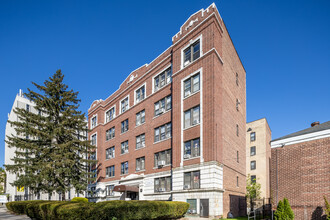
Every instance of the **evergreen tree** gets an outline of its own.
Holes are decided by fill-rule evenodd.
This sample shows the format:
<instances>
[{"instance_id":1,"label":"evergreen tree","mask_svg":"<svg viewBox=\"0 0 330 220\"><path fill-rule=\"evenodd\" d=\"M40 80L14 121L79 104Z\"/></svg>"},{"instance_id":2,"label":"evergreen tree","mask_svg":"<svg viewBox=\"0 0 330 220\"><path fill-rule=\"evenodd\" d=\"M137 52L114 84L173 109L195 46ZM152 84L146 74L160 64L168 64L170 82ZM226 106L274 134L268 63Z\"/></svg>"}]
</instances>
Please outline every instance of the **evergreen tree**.
<instances>
[{"instance_id":1,"label":"evergreen tree","mask_svg":"<svg viewBox=\"0 0 330 220\"><path fill-rule=\"evenodd\" d=\"M4 193L4 187L6 179L6 174L3 168L1 166L0 168L0 194Z\"/></svg>"},{"instance_id":2,"label":"evergreen tree","mask_svg":"<svg viewBox=\"0 0 330 220\"><path fill-rule=\"evenodd\" d=\"M285 219L284 210L284 206L282 201L280 200L277 206L277 208L274 214L274 216L275 220L283 220Z\"/></svg>"},{"instance_id":3,"label":"evergreen tree","mask_svg":"<svg viewBox=\"0 0 330 220\"><path fill-rule=\"evenodd\" d=\"M287 218L285 219L292 220L294 219L294 214L289 203L288 199L286 198L284 198L283 204L284 208L284 212Z\"/></svg>"},{"instance_id":4,"label":"evergreen tree","mask_svg":"<svg viewBox=\"0 0 330 220\"><path fill-rule=\"evenodd\" d=\"M68 89L68 86L63 83L64 76L59 69L54 75L44 82L44 85L39 85L33 82L31 83L41 92L38 93L28 89L29 92L24 95L35 104L36 114L25 109L17 108L13 111L18 115L18 121L8 121L16 130L17 136L7 136L7 142L10 147L16 147L14 160L14 165L5 165L7 170L19 174L17 179L12 185L29 187L34 193L45 192L51 193L55 191L62 194L62 199L65 199L65 193L74 187L78 193L86 190L88 181L91 181L91 174L87 170L94 161L87 159L87 155L95 148L86 140L81 140L80 135L88 132L84 114L78 110L80 101L77 97L79 93Z\"/></svg>"}]
</instances>

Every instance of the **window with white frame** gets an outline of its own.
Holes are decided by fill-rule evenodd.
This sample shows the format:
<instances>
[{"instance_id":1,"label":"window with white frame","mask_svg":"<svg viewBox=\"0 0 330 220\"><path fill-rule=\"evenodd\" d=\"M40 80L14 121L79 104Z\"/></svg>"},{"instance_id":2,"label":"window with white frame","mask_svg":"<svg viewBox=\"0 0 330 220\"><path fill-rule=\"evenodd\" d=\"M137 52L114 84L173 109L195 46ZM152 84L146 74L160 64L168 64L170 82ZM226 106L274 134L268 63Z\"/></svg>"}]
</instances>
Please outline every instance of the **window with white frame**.
<instances>
[{"instance_id":1,"label":"window with white frame","mask_svg":"<svg viewBox=\"0 0 330 220\"><path fill-rule=\"evenodd\" d=\"M250 146L250 156L252 156L256 155L256 146L252 146L251 148Z\"/></svg>"},{"instance_id":2,"label":"window with white frame","mask_svg":"<svg viewBox=\"0 0 330 220\"><path fill-rule=\"evenodd\" d=\"M129 106L129 98L128 97L124 98L121 102L121 113L126 112L124 111L128 110Z\"/></svg>"},{"instance_id":3,"label":"window with white frame","mask_svg":"<svg viewBox=\"0 0 330 220\"><path fill-rule=\"evenodd\" d=\"M161 88L168 84L172 81L172 71L170 66L168 69L167 69L163 72L154 77L154 90L155 92Z\"/></svg>"},{"instance_id":4,"label":"window with white frame","mask_svg":"<svg viewBox=\"0 0 330 220\"><path fill-rule=\"evenodd\" d=\"M97 138L97 134L93 134L91 137L91 145L96 146Z\"/></svg>"},{"instance_id":5,"label":"window with white frame","mask_svg":"<svg viewBox=\"0 0 330 220\"><path fill-rule=\"evenodd\" d=\"M107 178L112 177L116 176L115 175L115 166L114 165L112 166L106 167L106 176Z\"/></svg>"},{"instance_id":6,"label":"window with white frame","mask_svg":"<svg viewBox=\"0 0 330 220\"><path fill-rule=\"evenodd\" d=\"M255 170L256 168L256 161L251 161L250 164L250 168L251 170Z\"/></svg>"},{"instance_id":7,"label":"window with white frame","mask_svg":"<svg viewBox=\"0 0 330 220\"><path fill-rule=\"evenodd\" d=\"M128 174L128 161L121 163L121 175Z\"/></svg>"},{"instance_id":8,"label":"window with white frame","mask_svg":"<svg viewBox=\"0 0 330 220\"><path fill-rule=\"evenodd\" d=\"M127 122L129 122L127 118L126 120L122 121L121 124L121 133L127 132L129 128L129 123Z\"/></svg>"},{"instance_id":9,"label":"window with white frame","mask_svg":"<svg viewBox=\"0 0 330 220\"><path fill-rule=\"evenodd\" d=\"M185 142L184 145L184 159L188 159L192 157L196 157L200 156L200 138L195 139L191 140Z\"/></svg>"},{"instance_id":10,"label":"window with white frame","mask_svg":"<svg viewBox=\"0 0 330 220\"><path fill-rule=\"evenodd\" d=\"M155 112L155 116L157 116L171 109L172 108L172 104L171 95L168 96L154 103Z\"/></svg>"},{"instance_id":11,"label":"window with white frame","mask_svg":"<svg viewBox=\"0 0 330 220\"><path fill-rule=\"evenodd\" d=\"M155 178L154 180L154 192L170 192L171 190L171 176L168 176L166 177Z\"/></svg>"},{"instance_id":12,"label":"window with white frame","mask_svg":"<svg viewBox=\"0 0 330 220\"><path fill-rule=\"evenodd\" d=\"M140 171L145 169L145 157L139 157L141 158L137 158L136 161L136 171Z\"/></svg>"},{"instance_id":13,"label":"window with white frame","mask_svg":"<svg viewBox=\"0 0 330 220\"><path fill-rule=\"evenodd\" d=\"M136 126L138 126L144 123L145 121L145 110L143 110L139 112L136 114Z\"/></svg>"},{"instance_id":14,"label":"window with white frame","mask_svg":"<svg viewBox=\"0 0 330 220\"><path fill-rule=\"evenodd\" d=\"M154 156L154 167L160 167L171 164L171 149L169 149L167 150L155 153Z\"/></svg>"},{"instance_id":15,"label":"window with white frame","mask_svg":"<svg viewBox=\"0 0 330 220\"><path fill-rule=\"evenodd\" d=\"M92 117L91 122L91 128L92 128L96 127L97 123L97 116L93 116L95 117Z\"/></svg>"},{"instance_id":16,"label":"window with white frame","mask_svg":"<svg viewBox=\"0 0 330 220\"><path fill-rule=\"evenodd\" d=\"M107 185L106 188L106 196L113 196L114 195L113 188L114 190L114 185Z\"/></svg>"},{"instance_id":17,"label":"window with white frame","mask_svg":"<svg viewBox=\"0 0 330 220\"><path fill-rule=\"evenodd\" d=\"M105 113L105 115L106 117L105 116L106 122L107 122L111 121L115 116L115 107L113 107Z\"/></svg>"},{"instance_id":18,"label":"window with white frame","mask_svg":"<svg viewBox=\"0 0 330 220\"><path fill-rule=\"evenodd\" d=\"M192 62L200 57L200 40L197 40L192 44L187 47L183 52L184 59L183 60L183 66L186 66Z\"/></svg>"},{"instance_id":19,"label":"window with white frame","mask_svg":"<svg viewBox=\"0 0 330 220\"><path fill-rule=\"evenodd\" d=\"M135 93L135 103L137 103L143 100L144 98L145 100L145 85L143 85L143 86L136 90Z\"/></svg>"},{"instance_id":20,"label":"window with white frame","mask_svg":"<svg viewBox=\"0 0 330 220\"><path fill-rule=\"evenodd\" d=\"M107 130L106 131L106 141L107 141L114 138L115 136L115 127L113 127Z\"/></svg>"},{"instance_id":21,"label":"window with white frame","mask_svg":"<svg viewBox=\"0 0 330 220\"><path fill-rule=\"evenodd\" d=\"M184 112L184 128L188 128L192 126L196 125L200 123L200 106L196 106Z\"/></svg>"},{"instance_id":22,"label":"window with white frame","mask_svg":"<svg viewBox=\"0 0 330 220\"><path fill-rule=\"evenodd\" d=\"M168 123L154 129L154 134L155 134L154 138L154 142L156 142L167 139L171 137L171 133L172 127L171 128L171 123L172 122Z\"/></svg>"},{"instance_id":23,"label":"window with white frame","mask_svg":"<svg viewBox=\"0 0 330 220\"><path fill-rule=\"evenodd\" d=\"M141 135L136 136L136 149L139 149L145 147L145 134L141 134Z\"/></svg>"},{"instance_id":24,"label":"window with white frame","mask_svg":"<svg viewBox=\"0 0 330 220\"><path fill-rule=\"evenodd\" d=\"M106 159L110 159L115 158L115 147L114 146L107 149L106 150Z\"/></svg>"},{"instance_id":25,"label":"window with white frame","mask_svg":"<svg viewBox=\"0 0 330 220\"><path fill-rule=\"evenodd\" d=\"M194 171L190 172L185 172L184 175L184 185L183 189L196 189L200 188L200 171Z\"/></svg>"},{"instance_id":26,"label":"window with white frame","mask_svg":"<svg viewBox=\"0 0 330 220\"><path fill-rule=\"evenodd\" d=\"M200 90L200 74L198 73L193 76L189 78L184 81L184 97L187 97L192 94L195 93Z\"/></svg>"},{"instance_id":27,"label":"window with white frame","mask_svg":"<svg viewBox=\"0 0 330 220\"><path fill-rule=\"evenodd\" d=\"M124 154L129 152L128 149L129 151L128 141L129 140L122 142L121 145L121 154Z\"/></svg>"}]
</instances>

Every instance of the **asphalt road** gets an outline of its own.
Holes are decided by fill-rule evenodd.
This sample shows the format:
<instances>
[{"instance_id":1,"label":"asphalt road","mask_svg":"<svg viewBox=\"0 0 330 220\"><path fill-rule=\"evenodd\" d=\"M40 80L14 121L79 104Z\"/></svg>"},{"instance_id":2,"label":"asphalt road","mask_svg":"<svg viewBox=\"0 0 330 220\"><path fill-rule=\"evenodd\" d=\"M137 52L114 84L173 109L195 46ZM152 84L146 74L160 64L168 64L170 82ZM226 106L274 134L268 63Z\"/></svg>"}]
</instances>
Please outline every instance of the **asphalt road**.
<instances>
[{"instance_id":1,"label":"asphalt road","mask_svg":"<svg viewBox=\"0 0 330 220\"><path fill-rule=\"evenodd\" d=\"M0 220L31 220L30 218L25 215L14 215L10 213L7 209L5 205L1 205L0 203Z\"/></svg>"}]
</instances>

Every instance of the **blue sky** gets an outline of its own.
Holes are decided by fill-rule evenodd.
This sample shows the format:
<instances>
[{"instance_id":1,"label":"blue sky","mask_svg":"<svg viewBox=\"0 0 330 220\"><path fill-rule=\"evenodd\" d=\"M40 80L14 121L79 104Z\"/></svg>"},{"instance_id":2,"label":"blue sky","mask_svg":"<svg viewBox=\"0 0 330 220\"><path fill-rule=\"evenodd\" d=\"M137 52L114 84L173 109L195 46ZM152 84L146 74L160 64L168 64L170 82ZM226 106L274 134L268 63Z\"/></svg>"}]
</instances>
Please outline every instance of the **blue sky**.
<instances>
[{"instance_id":1,"label":"blue sky","mask_svg":"<svg viewBox=\"0 0 330 220\"><path fill-rule=\"evenodd\" d=\"M171 45L171 39L190 15L202 8L208 7L213 1L205 0L129 1L66 1L50 1L0 0L0 93L0 167L4 160L4 137L7 115L11 108L15 97L19 89L33 88L31 81L41 83L61 67L65 77L65 82L73 89L80 92L81 109L85 113L94 99L104 99L114 92L130 72L144 64L150 62ZM273 1L253 0L214 0L230 34L247 72L247 122L266 117L270 125L273 139L308 127L312 121L324 122L330 120L329 112L330 106L330 1L326 0L313 1L295 0L290 1L282 0Z\"/></svg>"}]
</instances>

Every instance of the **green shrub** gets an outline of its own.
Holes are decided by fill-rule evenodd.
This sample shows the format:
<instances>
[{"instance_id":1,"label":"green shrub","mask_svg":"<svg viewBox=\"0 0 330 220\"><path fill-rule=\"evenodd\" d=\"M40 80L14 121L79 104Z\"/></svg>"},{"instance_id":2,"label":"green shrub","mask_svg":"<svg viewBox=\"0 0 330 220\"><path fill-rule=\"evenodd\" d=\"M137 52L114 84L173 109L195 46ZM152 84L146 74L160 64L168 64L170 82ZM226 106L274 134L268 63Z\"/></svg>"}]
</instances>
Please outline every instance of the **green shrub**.
<instances>
[{"instance_id":1,"label":"green shrub","mask_svg":"<svg viewBox=\"0 0 330 220\"><path fill-rule=\"evenodd\" d=\"M87 198L79 197L75 197L70 201L75 202L88 202L88 199Z\"/></svg>"},{"instance_id":2,"label":"green shrub","mask_svg":"<svg viewBox=\"0 0 330 220\"><path fill-rule=\"evenodd\" d=\"M284 205L284 210L286 217L287 220L293 220L294 218L294 214L289 203L288 199L286 198L284 198L283 207Z\"/></svg>"},{"instance_id":3,"label":"green shrub","mask_svg":"<svg viewBox=\"0 0 330 220\"><path fill-rule=\"evenodd\" d=\"M7 208L12 211L18 214L26 214L32 219L55 220L72 220L81 219L88 220L129 219L173 219L182 217L188 211L189 204L184 202L153 201L124 201L118 200L116 201L110 201L97 203L77 202L72 201L68 202L60 201L34 201L14 202L8 203Z\"/></svg>"},{"instance_id":4,"label":"green shrub","mask_svg":"<svg viewBox=\"0 0 330 220\"><path fill-rule=\"evenodd\" d=\"M274 214L274 216L275 220L280 220L284 219L284 211L283 202L280 200L277 206L277 208Z\"/></svg>"},{"instance_id":5,"label":"green shrub","mask_svg":"<svg viewBox=\"0 0 330 220\"><path fill-rule=\"evenodd\" d=\"M278 204L277 209L274 214L274 216L275 220L293 220L294 218L294 214L289 203L288 199L286 198L285 197L282 203L281 199Z\"/></svg>"}]
</instances>

